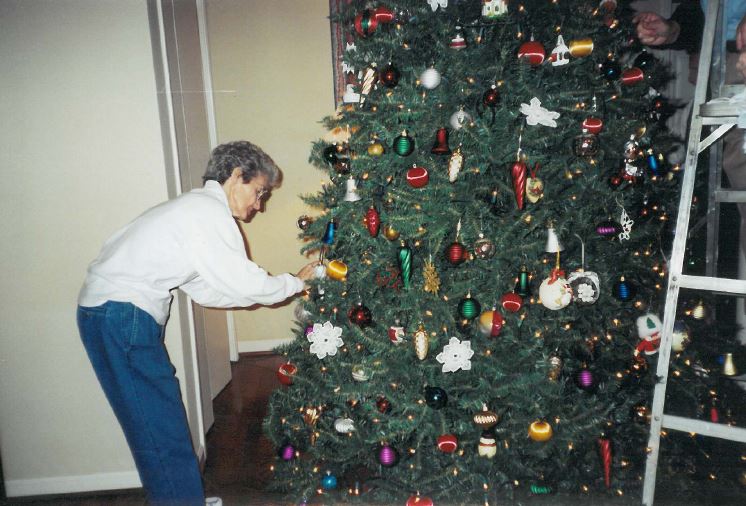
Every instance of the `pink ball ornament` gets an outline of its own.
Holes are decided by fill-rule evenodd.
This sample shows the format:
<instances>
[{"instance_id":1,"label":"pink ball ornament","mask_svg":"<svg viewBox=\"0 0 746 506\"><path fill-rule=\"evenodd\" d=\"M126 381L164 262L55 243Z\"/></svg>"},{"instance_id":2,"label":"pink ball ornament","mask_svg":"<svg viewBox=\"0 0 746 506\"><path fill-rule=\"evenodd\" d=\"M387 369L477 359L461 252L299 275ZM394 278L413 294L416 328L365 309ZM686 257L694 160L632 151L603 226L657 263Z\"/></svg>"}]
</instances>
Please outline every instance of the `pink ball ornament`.
<instances>
[{"instance_id":1,"label":"pink ball ornament","mask_svg":"<svg viewBox=\"0 0 746 506\"><path fill-rule=\"evenodd\" d=\"M593 374L588 368L584 367L577 371L575 376L575 380L578 387L583 390L588 390L592 389L595 385L595 379Z\"/></svg>"},{"instance_id":2,"label":"pink ball ornament","mask_svg":"<svg viewBox=\"0 0 746 506\"><path fill-rule=\"evenodd\" d=\"M281 448L280 453L281 458L285 461L290 461L294 459L295 457L295 450L293 446L289 444L287 444Z\"/></svg>"},{"instance_id":3,"label":"pink ball ornament","mask_svg":"<svg viewBox=\"0 0 746 506\"><path fill-rule=\"evenodd\" d=\"M398 455L395 449L385 443L380 449L378 453L378 457L379 463L385 467L392 467L397 463L398 459Z\"/></svg>"}]
</instances>

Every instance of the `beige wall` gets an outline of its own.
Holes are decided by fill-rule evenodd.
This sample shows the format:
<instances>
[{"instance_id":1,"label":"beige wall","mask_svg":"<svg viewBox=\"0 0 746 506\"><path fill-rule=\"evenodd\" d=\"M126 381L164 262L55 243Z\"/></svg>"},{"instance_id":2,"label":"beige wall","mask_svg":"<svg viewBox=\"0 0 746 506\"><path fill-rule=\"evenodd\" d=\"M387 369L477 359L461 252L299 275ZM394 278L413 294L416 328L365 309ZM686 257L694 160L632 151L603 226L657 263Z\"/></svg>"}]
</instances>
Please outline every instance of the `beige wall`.
<instances>
[{"instance_id":1,"label":"beige wall","mask_svg":"<svg viewBox=\"0 0 746 506\"><path fill-rule=\"evenodd\" d=\"M328 0L207 0L207 17L218 135L219 142L246 138L262 147L284 171L283 186L272 194L265 211L244 228L254 260L272 273L295 272L308 260L301 256L296 223L298 216L309 212L299 198L299 194L316 192L320 187L324 175L307 162L312 141L326 134L319 121L334 110ZM240 352L271 349L278 341L292 338L293 304L280 308L261 308L234 312Z\"/></svg>"},{"instance_id":2,"label":"beige wall","mask_svg":"<svg viewBox=\"0 0 746 506\"><path fill-rule=\"evenodd\" d=\"M146 2L138 0L1 0L0 5L0 197L0 286L0 446L7 495L29 495L138 486L139 482L125 440L99 386L79 340L75 320L76 297L88 262L94 258L105 237L148 207L168 198L163 150ZM175 366L182 364L179 313L172 315L167 340Z\"/></svg>"}]
</instances>

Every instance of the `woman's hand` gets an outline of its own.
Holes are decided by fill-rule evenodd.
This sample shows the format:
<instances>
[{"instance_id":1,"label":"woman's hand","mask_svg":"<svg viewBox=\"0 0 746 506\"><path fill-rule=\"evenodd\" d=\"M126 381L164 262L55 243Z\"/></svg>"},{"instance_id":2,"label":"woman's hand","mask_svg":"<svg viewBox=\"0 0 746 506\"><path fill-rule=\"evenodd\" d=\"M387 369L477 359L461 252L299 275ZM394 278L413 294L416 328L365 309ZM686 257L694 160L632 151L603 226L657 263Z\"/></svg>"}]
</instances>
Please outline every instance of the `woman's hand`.
<instances>
[{"instance_id":1,"label":"woman's hand","mask_svg":"<svg viewBox=\"0 0 746 506\"><path fill-rule=\"evenodd\" d=\"M680 31L680 27L676 22L667 20L659 15L652 12L643 12L638 14L633 18L633 22L637 25L636 29L639 40L644 44L650 46L657 46L670 44L676 41Z\"/></svg>"},{"instance_id":2,"label":"woman's hand","mask_svg":"<svg viewBox=\"0 0 746 506\"><path fill-rule=\"evenodd\" d=\"M299 270L296 276L305 282L312 279L316 277L315 273L316 267L320 265L320 261L314 261L309 263Z\"/></svg>"}]
</instances>

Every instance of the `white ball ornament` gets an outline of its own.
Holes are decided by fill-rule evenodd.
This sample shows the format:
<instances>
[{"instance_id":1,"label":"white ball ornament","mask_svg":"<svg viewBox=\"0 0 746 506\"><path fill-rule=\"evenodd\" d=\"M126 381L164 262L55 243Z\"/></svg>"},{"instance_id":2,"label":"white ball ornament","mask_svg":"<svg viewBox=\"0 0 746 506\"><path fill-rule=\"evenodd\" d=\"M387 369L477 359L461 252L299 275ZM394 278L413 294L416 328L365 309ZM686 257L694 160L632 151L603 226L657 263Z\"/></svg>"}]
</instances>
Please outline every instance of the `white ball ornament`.
<instances>
[{"instance_id":1,"label":"white ball ornament","mask_svg":"<svg viewBox=\"0 0 746 506\"><path fill-rule=\"evenodd\" d=\"M420 82L424 88L429 89L434 89L440 84L441 80L441 74L435 68L431 67L423 72L420 76Z\"/></svg>"},{"instance_id":2,"label":"white ball ornament","mask_svg":"<svg viewBox=\"0 0 746 506\"><path fill-rule=\"evenodd\" d=\"M558 310L564 308L569 305L572 300L572 288L566 279L558 275L553 281L553 277L546 278L539 287L539 294L542 305L551 310Z\"/></svg>"},{"instance_id":3,"label":"white ball ornament","mask_svg":"<svg viewBox=\"0 0 746 506\"><path fill-rule=\"evenodd\" d=\"M355 429L353 420L348 418L337 418L334 423L335 430L340 433L349 433L354 431Z\"/></svg>"},{"instance_id":4,"label":"white ball ornament","mask_svg":"<svg viewBox=\"0 0 746 506\"><path fill-rule=\"evenodd\" d=\"M459 110L452 114L449 121L450 125L454 130L458 130L463 128L469 124L472 120L472 116L461 108Z\"/></svg>"},{"instance_id":5,"label":"white ball ornament","mask_svg":"<svg viewBox=\"0 0 746 506\"><path fill-rule=\"evenodd\" d=\"M672 350L677 353L682 352L690 342L690 335L689 330L684 321L680 320L676 320L674 324L672 336Z\"/></svg>"}]
</instances>

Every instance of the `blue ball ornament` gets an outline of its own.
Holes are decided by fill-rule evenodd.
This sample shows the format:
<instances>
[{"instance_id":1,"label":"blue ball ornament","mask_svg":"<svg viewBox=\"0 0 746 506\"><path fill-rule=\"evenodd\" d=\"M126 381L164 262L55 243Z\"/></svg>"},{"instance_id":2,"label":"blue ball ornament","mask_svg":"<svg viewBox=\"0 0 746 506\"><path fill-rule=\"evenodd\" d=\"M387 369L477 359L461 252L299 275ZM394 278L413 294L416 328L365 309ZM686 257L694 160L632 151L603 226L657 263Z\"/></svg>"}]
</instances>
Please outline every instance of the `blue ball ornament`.
<instances>
[{"instance_id":1,"label":"blue ball ornament","mask_svg":"<svg viewBox=\"0 0 746 506\"><path fill-rule=\"evenodd\" d=\"M324 490L332 490L336 489L337 485L337 478L331 474L331 471L327 471L327 474L323 477L321 481L321 485Z\"/></svg>"}]
</instances>

